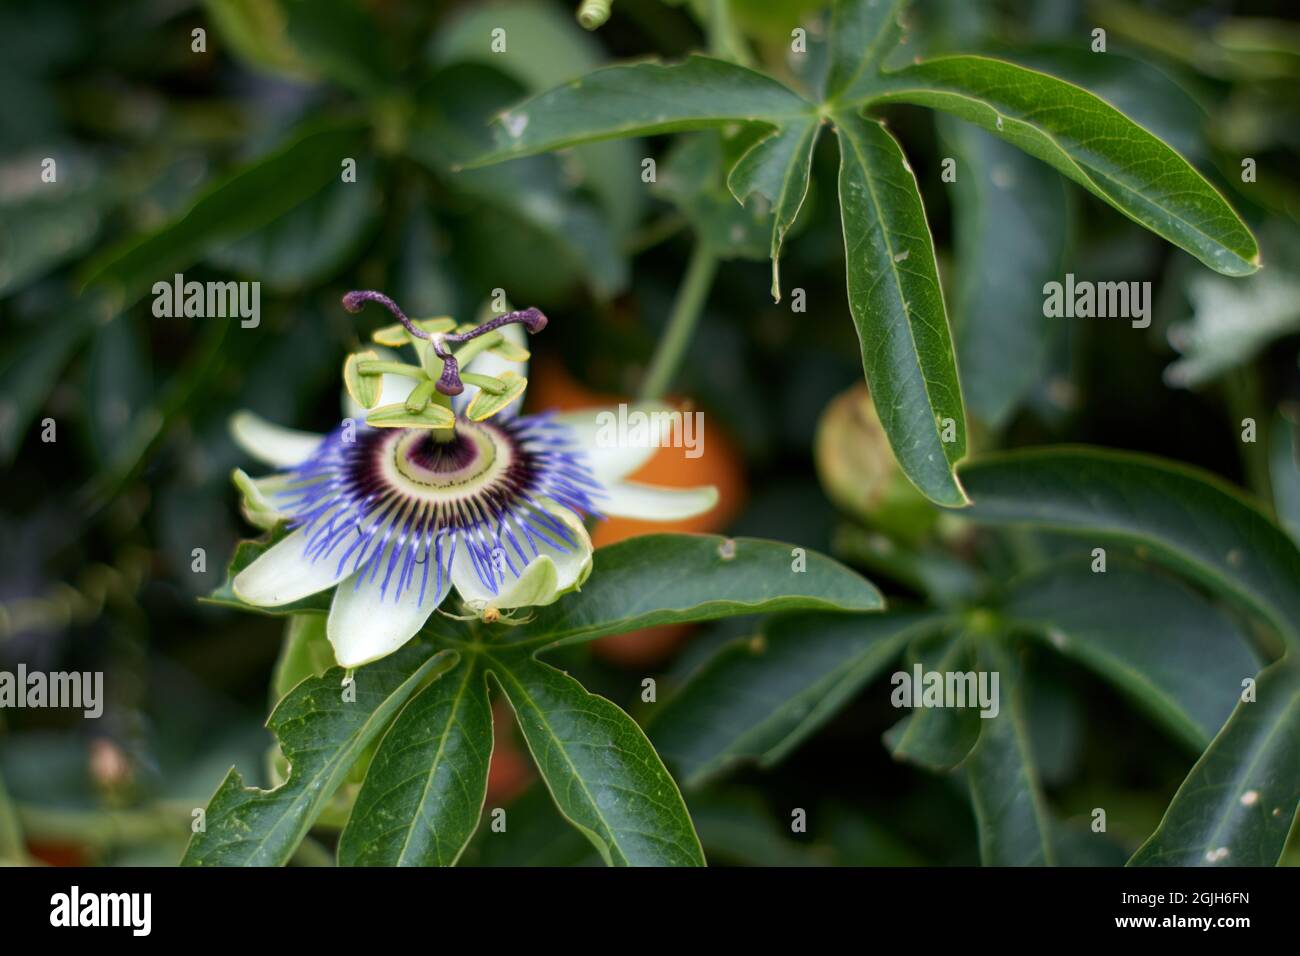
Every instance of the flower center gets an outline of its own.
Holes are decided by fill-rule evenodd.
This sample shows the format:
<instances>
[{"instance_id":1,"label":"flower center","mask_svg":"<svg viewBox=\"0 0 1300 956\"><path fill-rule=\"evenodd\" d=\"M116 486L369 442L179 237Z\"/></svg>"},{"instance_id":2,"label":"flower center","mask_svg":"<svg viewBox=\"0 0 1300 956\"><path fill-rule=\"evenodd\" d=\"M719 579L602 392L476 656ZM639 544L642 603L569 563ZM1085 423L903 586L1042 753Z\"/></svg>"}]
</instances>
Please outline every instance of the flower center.
<instances>
[{"instance_id":1,"label":"flower center","mask_svg":"<svg viewBox=\"0 0 1300 956\"><path fill-rule=\"evenodd\" d=\"M449 492L468 491L490 482L508 468L513 457L513 449L490 427L459 419L452 438L440 442L426 429L399 432L392 441L391 478L419 496L434 496L445 501Z\"/></svg>"}]
</instances>

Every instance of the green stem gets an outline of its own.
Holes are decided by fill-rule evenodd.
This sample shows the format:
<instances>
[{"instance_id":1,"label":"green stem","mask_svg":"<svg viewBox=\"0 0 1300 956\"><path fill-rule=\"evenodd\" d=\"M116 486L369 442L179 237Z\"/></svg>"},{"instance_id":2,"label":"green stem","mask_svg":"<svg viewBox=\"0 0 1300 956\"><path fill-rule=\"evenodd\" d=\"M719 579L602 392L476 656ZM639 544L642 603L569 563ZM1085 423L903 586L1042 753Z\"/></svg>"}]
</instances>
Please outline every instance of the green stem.
<instances>
[{"instance_id":1,"label":"green stem","mask_svg":"<svg viewBox=\"0 0 1300 956\"><path fill-rule=\"evenodd\" d=\"M667 327L656 348L654 356L641 388L641 399L646 400L660 399L673 382L693 334L695 326L707 300L719 261L705 241L698 240L689 261L685 277L679 289Z\"/></svg>"}]
</instances>

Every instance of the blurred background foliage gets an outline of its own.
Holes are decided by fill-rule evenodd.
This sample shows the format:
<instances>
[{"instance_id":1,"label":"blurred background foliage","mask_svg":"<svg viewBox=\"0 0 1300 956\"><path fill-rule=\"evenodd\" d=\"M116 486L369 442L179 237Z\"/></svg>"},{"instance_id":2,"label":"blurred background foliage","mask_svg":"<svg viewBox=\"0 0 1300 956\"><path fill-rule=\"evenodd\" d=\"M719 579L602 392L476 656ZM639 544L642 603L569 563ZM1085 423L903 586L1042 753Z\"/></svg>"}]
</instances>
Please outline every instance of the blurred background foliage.
<instances>
[{"instance_id":1,"label":"blurred background foliage","mask_svg":"<svg viewBox=\"0 0 1300 956\"><path fill-rule=\"evenodd\" d=\"M486 121L514 100L617 58L710 50L791 78L790 30L818 26L818 2L619 0L598 33L580 28L571 2L417 3L398 0L145 0L91 4L55 0L0 8L0 483L0 668L105 670L108 705L100 721L49 710L0 713L0 858L52 862L175 863L191 820L230 765L264 765L268 688L284 625L203 606L242 530L228 474L245 462L226 435L226 418L239 407L306 429L325 430L338 420L341 358L371 330L338 307L347 288L385 288L413 315L471 315L496 287L553 319L536 348L532 407L584 405L637 393L695 242L721 258L701 323L670 392L706 411L706 454L698 461L661 453L646 476L663 483L720 485L723 507L687 528L763 536L829 552L869 573L894 599L962 600L975 558L996 580L999 554L1024 544L936 514L901 483L882 437L842 394L863 375L847 312L838 210L815 184L834 182L835 149L823 137L810 197L784 250L784 285L804 290L806 314L770 300L766 223L727 194L723 176L746 131L604 143L463 173L455 165L491 144ZM1298 223L1300 27L1269 1L925 2L910 12L917 51L985 51L1068 78L1100 94L1171 143L1222 189L1260 237L1266 269L1247 279L1223 279L989 135L917 109L890 112L925 195L952 314L976 451L1066 441L1140 450L1203 466L1246 488L1300 530ZM774 769L742 768L686 795L711 862L745 864L948 864L977 862L976 832L963 789L892 758L880 738L896 719L883 678ZM1195 755L1096 678L1040 654L1032 657L1031 733L1046 791L1065 817L1086 821L1090 806L1122 807L1133 828L1070 862L1121 862L1152 829ZM625 636L556 655L589 686L645 718L639 681L654 674L666 696L715 649L757 626L747 621ZM488 806L510 805L510 840L480 834L463 862L485 864L594 862L589 844L560 821L501 715ZM1156 295L1153 326L1041 317L1041 284L1069 270L1081 279L1151 280ZM148 288L180 270L189 279L261 281L261 323L153 316ZM303 845L298 863L327 862L328 829ZM333 190L340 154L357 159L357 183ZM971 172L952 189L938 175L947 155ZM616 522L598 531L598 545L640 530ZM1095 26L1108 30L1107 56L1088 51ZM790 832L794 807L809 811L808 833ZM1260 423L1257 443L1239 440L1244 417ZM57 183L40 181L43 158L57 160ZM644 157L657 159L656 183L641 181ZM1256 160L1257 182L1241 182L1244 157ZM506 29L506 53L490 49L496 27Z\"/></svg>"}]
</instances>

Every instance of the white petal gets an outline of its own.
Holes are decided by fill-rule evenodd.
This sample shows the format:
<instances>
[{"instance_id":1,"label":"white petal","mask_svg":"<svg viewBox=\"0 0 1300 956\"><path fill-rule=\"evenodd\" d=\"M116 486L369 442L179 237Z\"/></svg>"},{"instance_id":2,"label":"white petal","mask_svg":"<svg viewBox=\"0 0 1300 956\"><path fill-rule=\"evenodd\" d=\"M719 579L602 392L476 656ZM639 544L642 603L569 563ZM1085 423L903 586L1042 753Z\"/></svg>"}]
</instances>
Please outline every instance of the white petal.
<instances>
[{"instance_id":1,"label":"white petal","mask_svg":"<svg viewBox=\"0 0 1300 956\"><path fill-rule=\"evenodd\" d=\"M655 521L674 521L696 516L712 509L718 501L718 492L715 486L701 486L683 489L654 486L624 481L605 486L605 496L596 498L596 507L603 515Z\"/></svg>"},{"instance_id":2,"label":"white petal","mask_svg":"<svg viewBox=\"0 0 1300 956\"><path fill-rule=\"evenodd\" d=\"M380 403L385 404L404 402L418 382L407 376L385 373L382 377ZM367 410L363 408L344 390L342 394L342 405L345 416L359 422L364 420ZM381 347L372 347L381 361L405 361L404 356L394 351Z\"/></svg>"},{"instance_id":3,"label":"white petal","mask_svg":"<svg viewBox=\"0 0 1300 956\"><path fill-rule=\"evenodd\" d=\"M616 482L633 473L653 457L659 449L670 442L674 419L681 414L665 404L654 402L640 402L629 404L621 417L618 408L595 408L557 414L555 420L573 429L596 478L606 484Z\"/></svg>"},{"instance_id":4,"label":"white petal","mask_svg":"<svg viewBox=\"0 0 1300 956\"><path fill-rule=\"evenodd\" d=\"M505 371L513 371L526 378L528 370L528 362L511 362L495 354L489 350L474 357L462 370L492 377L498 377ZM527 348L527 335L522 325L511 324L504 326L499 330L507 341L521 348ZM465 383L463 392L453 400L453 406L457 413L462 413L479 390L478 386ZM498 414L504 419L516 415L523 402L517 400Z\"/></svg>"},{"instance_id":5,"label":"white petal","mask_svg":"<svg viewBox=\"0 0 1300 956\"><path fill-rule=\"evenodd\" d=\"M385 569L381 566L378 575L357 585L359 574L344 581L336 589L327 622L327 634L340 667L357 667L385 656L398 649L416 634L445 597L450 587L449 577L444 574L442 592L434 593L437 570L431 566L423 601L419 601L421 571L417 569L415 579L400 595L396 595L396 584L401 559L391 581L387 594L380 596Z\"/></svg>"},{"instance_id":6,"label":"white petal","mask_svg":"<svg viewBox=\"0 0 1300 956\"><path fill-rule=\"evenodd\" d=\"M337 555L321 557L313 562L303 553L309 539L309 531L299 528L273 546L237 575L233 583L234 593L244 602L259 606L277 606L293 602L328 588L341 579L351 569L346 566L339 572Z\"/></svg>"},{"instance_id":7,"label":"white petal","mask_svg":"<svg viewBox=\"0 0 1300 956\"><path fill-rule=\"evenodd\" d=\"M516 524L515 534L529 561L517 577L505 565L498 575L498 591L494 594L483 581L463 544L458 545L452 564L451 578L463 600L476 609L492 608L503 609L550 604L583 583L591 572L593 548L588 533L576 515L566 508L555 505L547 510L564 525L573 543L564 550L535 534L532 540L539 553L533 557L532 545ZM518 570L520 563L519 556L508 539L501 544ZM547 538L559 541L559 534L545 527Z\"/></svg>"},{"instance_id":8,"label":"white petal","mask_svg":"<svg viewBox=\"0 0 1300 956\"><path fill-rule=\"evenodd\" d=\"M237 444L247 452L267 464L280 468L294 467L307 459L321 443L323 436L312 433L288 429L270 423L249 411L240 411L231 417L229 425L230 432Z\"/></svg>"}]
</instances>

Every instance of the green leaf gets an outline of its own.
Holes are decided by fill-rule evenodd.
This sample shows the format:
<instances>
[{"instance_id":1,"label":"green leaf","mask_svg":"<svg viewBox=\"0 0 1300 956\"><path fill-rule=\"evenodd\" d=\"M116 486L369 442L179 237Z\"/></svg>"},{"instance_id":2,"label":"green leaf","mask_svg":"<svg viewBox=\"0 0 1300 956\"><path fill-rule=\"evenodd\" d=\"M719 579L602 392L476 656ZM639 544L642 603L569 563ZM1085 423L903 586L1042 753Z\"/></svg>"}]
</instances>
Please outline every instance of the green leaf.
<instances>
[{"instance_id":1,"label":"green leaf","mask_svg":"<svg viewBox=\"0 0 1300 956\"><path fill-rule=\"evenodd\" d=\"M11 295L78 254L95 242L104 219L103 210L116 195L108 186L105 175L89 157L61 149L55 154L59 176L53 184L41 181L36 174L40 161L36 156L7 156L2 173L10 184L0 198L0 298Z\"/></svg>"},{"instance_id":2,"label":"green leaf","mask_svg":"<svg viewBox=\"0 0 1300 956\"><path fill-rule=\"evenodd\" d=\"M1133 702L1198 751L1206 746L1230 714L1244 679L1257 673L1260 664L1235 619L1177 580L1111 556L1105 573L1093 573L1088 564L1071 563L1043 569L1016 581L1000 609L1011 626L1031 629L1059 652L1082 663L1126 693Z\"/></svg>"},{"instance_id":3,"label":"green leaf","mask_svg":"<svg viewBox=\"0 0 1300 956\"><path fill-rule=\"evenodd\" d=\"M1151 866L1272 866L1280 859L1300 803L1300 669L1292 656L1271 664L1259 674L1254 702L1240 701L1230 719L1192 769L1175 796L1157 830L1130 860L1130 865Z\"/></svg>"},{"instance_id":4,"label":"green leaf","mask_svg":"<svg viewBox=\"0 0 1300 956\"><path fill-rule=\"evenodd\" d=\"M523 794L510 802L508 812L508 839L481 825L458 865L462 866L519 867L558 867L599 866L601 861L592 844L576 829L566 824L545 786L540 783L529 787Z\"/></svg>"},{"instance_id":5,"label":"green leaf","mask_svg":"<svg viewBox=\"0 0 1300 956\"><path fill-rule=\"evenodd\" d=\"M976 651L978 670L999 675L1000 708L997 717L980 718L980 738L962 766L968 781L977 826L981 860L987 866L1017 866L1054 865L1055 861L1051 820L1043 798L1034 759L1020 681L1020 664L1013 651L987 639Z\"/></svg>"},{"instance_id":6,"label":"green leaf","mask_svg":"<svg viewBox=\"0 0 1300 956\"><path fill-rule=\"evenodd\" d=\"M474 659L460 664L418 693L392 724L371 761L352 814L340 838L338 856L341 866L449 866L455 864L477 828L485 799L493 735L492 717L483 673Z\"/></svg>"},{"instance_id":7,"label":"green leaf","mask_svg":"<svg viewBox=\"0 0 1300 956\"><path fill-rule=\"evenodd\" d=\"M140 238L133 239L106 252L87 266L85 284L109 283L125 301L132 301L154 282L171 281L174 273L190 265L217 244L237 239L264 226L298 206L332 182L336 189L354 188L339 181L342 159L357 155L363 143L362 128L355 123L315 127L285 145L207 187L182 216Z\"/></svg>"},{"instance_id":8,"label":"green leaf","mask_svg":"<svg viewBox=\"0 0 1300 956\"><path fill-rule=\"evenodd\" d=\"M936 772L945 772L953 769L965 759L979 738L981 722L978 705L973 703L968 707L918 708L888 730L883 739L895 759L915 764ZM938 672L943 674L973 670L970 645L963 637L957 636L909 657L909 666L920 664L923 673Z\"/></svg>"},{"instance_id":9,"label":"green leaf","mask_svg":"<svg viewBox=\"0 0 1300 956\"><path fill-rule=\"evenodd\" d=\"M733 641L719 650L659 711L648 728L657 747L692 787L746 759L771 767L827 721L854 694L900 654L907 641L938 626L938 617L919 614L892 614L880 616L798 615L768 620L756 636Z\"/></svg>"},{"instance_id":10,"label":"green leaf","mask_svg":"<svg viewBox=\"0 0 1300 956\"><path fill-rule=\"evenodd\" d=\"M691 794L688 805L691 816L711 864L722 862L729 865L790 867L820 865L830 862L829 848L811 844L790 831L788 823L775 815L757 791L716 792L703 791Z\"/></svg>"},{"instance_id":11,"label":"green leaf","mask_svg":"<svg viewBox=\"0 0 1300 956\"><path fill-rule=\"evenodd\" d=\"M280 0L288 17L287 38L303 59L321 74L355 91L366 94L379 93L394 80L393 55L370 13L355 0Z\"/></svg>"},{"instance_id":12,"label":"green leaf","mask_svg":"<svg viewBox=\"0 0 1300 956\"><path fill-rule=\"evenodd\" d=\"M839 187L846 260L849 304L857 329L868 386L895 455L904 473L925 496L944 506L961 506L968 503L953 469L965 452L965 419L954 354L931 236L914 175L899 145L882 126L848 113L834 114L841 152Z\"/></svg>"},{"instance_id":13,"label":"green leaf","mask_svg":"<svg viewBox=\"0 0 1300 956\"><path fill-rule=\"evenodd\" d=\"M704 866L704 855L679 790L640 727L618 707L601 697L589 693L573 678L522 653L489 656L488 665L515 712L528 747L561 813L591 841L608 866Z\"/></svg>"},{"instance_id":14,"label":"green leaf","mask_svg":"<svg viewBox=\"0 0 1300 956\"><path fill-rule=\"evenodd\" d=\"M727 189L727 172L764 133L761 127L749 126L733 131L707 131L697 135L679 138L660 162L652 192L675 205L686 219L697 239L716 257L761 259L769 257L772 229L767 211L756 202L746 206L737 204L736 197Z\"/></svg>"},{"instance_id":15,"label":"green leaf","mask_svg":"<svg viewBox=\"0 0 1300 956\"><path fill-rule=\"evenodd\" d=\"M774 301L780 302L779 255L786 233L795 221L808 192L813 152L822 126L819 118L811 117L806 120L789 123L772 135L761 140L749 149L733 167L727 179L727 186L737 201L746 205L753 195L761 196L769 205L773 219L771 231L770 256L772 264L772 294Z\"/></svg>"},{"instance_id":16,"label":"green leaf","mask_svg":"<svg viewBox=\"0 0 1300 956\"><path fill-rule=\"evenodd\" d=\"M1001 427L1045 374L1054 328L1043 309L1042 286L1060 275L1069 232L1068 194L1060 177L1022 152L971 125L941 115L937 124L944 143L956 162L956 180L952 187L956 279L952 316L964 398L973 415L994 428Z\"/></svg>"},{"instance_id":17,"label":"green leaf","mask_svg":"<svg viewBox=\"0 0 1300 956\"><path fill-rule=\"evenodd\" d=\"M708 128L735 122L762 122L773 126L815 115L815 107L782 84L762 74L731 63L702 56L692 56L679 63L646 62L605 67L534 97L501 114L497 127L498 149L475 158L467 167L475 167L579 144L621 137Z\"/></svg>"},{"instance_id":18,"label":"green leaf","mask_svg":"<svg viewBox=\"0 0 1300 956\"><path fill-rule=\"evenodd\" d=\"M886 57L898 43L901 35L899 16L908 0L836 0L833 7L829 39L831 61L825 89L826 99L831 102L851 102L857 98L864 86L869 88Z\"/></svg>"},{"instance_id":19,"label":"green leaf","mask_svg":"<svg viewBox=\"0 0 1300 956\"><path fill-rule=\"evenodd\" d=\"M95 327L100 309L87 303L67 302L67 312L52 321L41 323L16 344L7 349L0 361L0 379L4 384L4 395L0 399L0 463L9 464L21 446L32 420L45 403L74 352Z\"/></svg>"},{"instance_id":20,"label":"green leaf","mask_svg":"<svg viewBox=\"0 0 1300 956\"><path fill-rule=\"evenodd\" d=\"M406 150L410 156L444 178L449 188L511 219L516 232L521 224L553 245L565 263L585 275L596 293L605 299L621 291L627 281L627 264L602 212L573 188L555 157L539 157L498 169L459 170L458 164L483 153L491 145L487 122L521 94L519 85L487 66L460 64L439 71L420 92L420 109L414 121ZM472 222L485 228L496 247L509 238L496 235L502 227L478 222L483 216L476 210ZM554 262L546 265L553 272Z\"/></svg>"},{"instance_id":21,"label":"green leaf","mask_svg":"<svg viewBox=\"0 0 1300 956\"><path fill-rule=\"evenodd\" d=\"M986 129L1049 164L1137 222L1200 259L1211 268L1228 275L1248 275L1260 267L1255 237L1220 194L1178 153L1098 97L1066 81L1005 62L978 56L939 57L877 77L875 88L865 97L872 103L906 102L947 111Z\"/></svg>"},{"instance_id":22,"label":"green leaf","mask_svg":"<svg viewBox=\"0 0 1300 956\"><path fill-rule=\"evenodd\" d=\"M202 0L205 11L224 45L242 60L264 71L301 80L312 75L301 55L287 39L288 16L278 0Z\"/></svg>"},{"instance_id":23,"label":"green leaf","mask_svg":"<svg viewBox=\"0 0 1300 956\"><path fill-rule=\"evenodd\" d=\"M84 363L85 380L82 393L85 398L90 446L102 468L111 466L131 441L133 433L155 397L153 379L152 359L147 344L128 317L121 316L96 327Z\"/></svg>"},{"instance_id":24,"label":"green leaf","mask_svg":"<svg viewBox=\"0 0 1300 956\"><path fill-rule=\"evenodd\" d=\"M1186 573L1212 589L1230 595L1267 618L1290 646L1300 645L1300 553L1295 543L1234 489L1210 474L1141 455L1086 448L1058 447L988 456L964 466L960 474L975 504L968 515L978 521L1022 524L1086 535L1098 540L1117 540L1149 548L1153 556Z\"/></svg>"},{"instance_id":25,"label":"green leaf","mask_svg":"<svg viewBox=\"0 0 1300 956\"><path fill-rule=\"evenodd\" d=\"M346 183L343 188L324 190L250 235L213 249L206 259L216 266L260 282L267 290L297 291L332 277L348 265L373 230L379 209L375 194L363 183Z\"/></svg>"},{"instance_id":26,"label":"green leaf","mask_svg":"<svg viewBox=\"0 0 1300 956\"><path fill-rule=\"evenodd\" d=\"M286 782L272 791L245 787L241 774L232 768L209 802L202 831L193 834L182 865L282 865L287 862L353 764L421 685L455 666L459 655L449 650L430 655L428 648L416 645L405 649L355 672L355 701L344 701L342 668L333 668L321 677L305 680L277 706L268 723L292 769Z\"/></svg>"},{"instance_id":27,"label":"green leaf","mask_svg":"<svg viewBox=\"0 0 1300 956\"><path fill-rule=\"evenodd\" d=\"M455 19L439 28L435 41L438 63L478 62L509 74L532 92L540 92L599 67L607 57L597 39L577 26L570 12L525 0L462 7L456 12ZM630 139L578 146L565 168L571 179L576 177L597 196L617 235L625 235L636 226L646 198L644 190L630 181L625 171L637 168L641 154L635 141ZM499 27L507 33L508 43L505 52L495 52L483 38Z\"/></svg>"},{"instance_id":28,"label":"green leaf","mask_svg":"<svg viewBox=\"0 0 1300 956\"><path fill-rule=\"evenodd\" d=\"M867 611L883 609L883 599L871 582L829 558L810 551L797 555L788 544L749 538L727 539L711 535L658 534L641 536L596 550L593 572L581 590L537 610L531 621L503 632L504 641L553 646L664 624L695 622L731 616L795 610ZM807 568L795 571L801 556Z\"/></svg>"}]
</instances>

